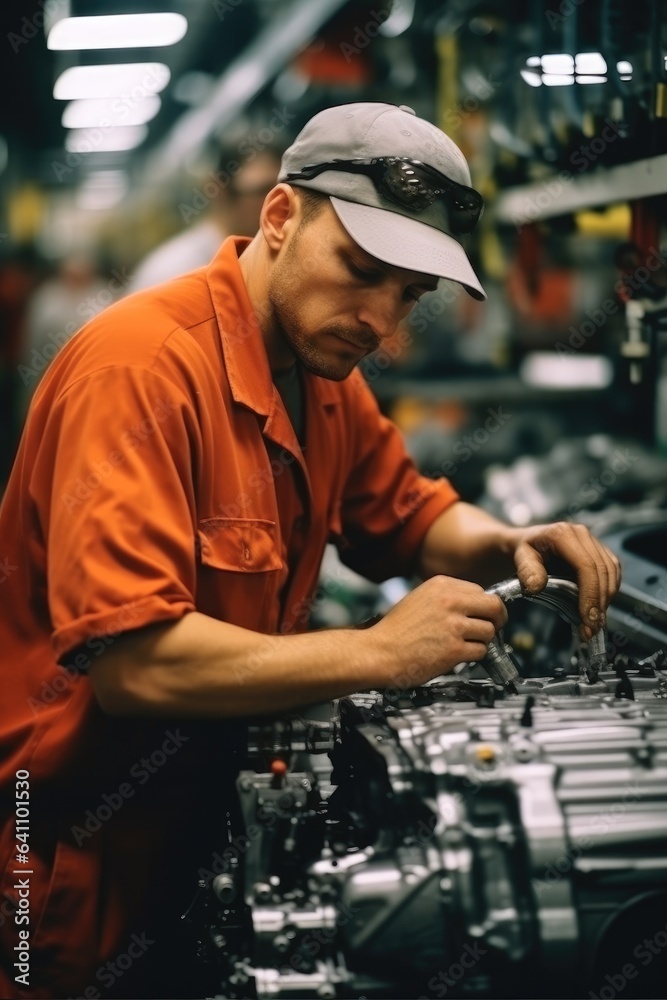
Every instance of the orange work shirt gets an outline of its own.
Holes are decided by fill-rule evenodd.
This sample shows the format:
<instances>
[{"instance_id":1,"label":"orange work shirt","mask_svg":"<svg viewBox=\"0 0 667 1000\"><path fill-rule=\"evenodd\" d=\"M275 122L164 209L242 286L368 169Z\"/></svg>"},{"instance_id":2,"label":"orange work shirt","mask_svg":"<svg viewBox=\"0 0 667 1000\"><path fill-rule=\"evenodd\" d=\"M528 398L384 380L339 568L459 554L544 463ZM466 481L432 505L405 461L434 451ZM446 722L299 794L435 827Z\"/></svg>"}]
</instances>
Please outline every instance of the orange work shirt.
<instances>
[{"instance_id":1,"label":"orange work shirt","mask_svg":"<svg viewBox=\"0 0 667 1000\"><path fill-rule=\"evenodd\" d=\"M0 513L0 647L4 677L0 722L0 787L6 820L0 838L2 882L0 888L0 995L7 997L116 996L131 976L104 964L128 953L139 970L160 947L149 934L155 914L171 905L175 914L189 903L208 834L220 836L219 815L208 805L235 776L226 737L235 723L219 720L124 719L105 716L95 700L86 670L120 632L198 612L271 635L306 630L325 544L333 539L347 563L375 580L414 572L419 546L432 521L458 498L449 483L419 476L394 425L383 416L359 372L338 383L303 373L305 449L300 446L272 378L260 329L245 288L237 257L249 241L229 238L208 267L127 298L96 317L66 345L49 368L34 399ZM27 989L14 964L20 929L28 930L31 966ZM29 806L29 839L18 840L14 816L17 780ZM29 880L29 911L21 901L21 878ZM16 859L27 842L29 865Z\"/></svg>"}]
</instances>

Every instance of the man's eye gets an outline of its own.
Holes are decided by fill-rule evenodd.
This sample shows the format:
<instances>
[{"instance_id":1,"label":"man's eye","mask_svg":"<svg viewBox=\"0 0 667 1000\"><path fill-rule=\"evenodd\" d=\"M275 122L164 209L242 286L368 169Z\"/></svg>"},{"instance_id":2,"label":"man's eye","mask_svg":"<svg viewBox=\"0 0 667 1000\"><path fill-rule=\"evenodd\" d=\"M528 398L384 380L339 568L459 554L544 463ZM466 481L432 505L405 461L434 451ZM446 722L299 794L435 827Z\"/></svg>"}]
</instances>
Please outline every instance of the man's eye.
<instances>
[{"instance_id":1,"label":"man's eye","mask_svg":"<svg viewBox=\"0 0 667 1000\"><path fill-rule=\"evenodd\" d=\"M376 279L380 276L378 271L366 271L351 262L348 265L352 274L357 278L361 280L366 280L368 281Z\"/></svg>"}]
</instances>

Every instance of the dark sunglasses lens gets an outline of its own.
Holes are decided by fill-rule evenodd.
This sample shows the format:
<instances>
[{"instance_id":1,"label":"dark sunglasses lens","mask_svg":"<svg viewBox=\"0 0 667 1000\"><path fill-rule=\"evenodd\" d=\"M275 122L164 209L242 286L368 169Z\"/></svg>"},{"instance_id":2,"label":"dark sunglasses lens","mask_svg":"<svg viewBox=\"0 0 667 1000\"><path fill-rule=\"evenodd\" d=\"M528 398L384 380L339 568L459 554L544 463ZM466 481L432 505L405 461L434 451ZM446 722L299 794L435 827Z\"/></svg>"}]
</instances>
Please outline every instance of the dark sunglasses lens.
<instances>
[{"instance_id":1,"label":"dark sunglasses lens","mask_svg":"<svg viewBox=\"0 0 667 1000\"><path fill-rule=\"evenodd\" d=\"M429 187L425 185L408 164L400 163L392 163L387 166L378 187L379 192L389 200L393 201L409 210L420 212L429 207L437 197Z\"/></svg>"},{"instance_id":2,"label":"dark sunglasses lens","mask_svg":"<svg viewBox=\"0 0 667 1000\"><path fill-rule=\"evenodd\" d=\"M452 228L455 233L466 234L472 233L479 219L479 213L460 206L452 205L449 211L450 223Z\"/></svg>"},{"instance_id":3,"label":"dark sunglasses lens","mask_svg":"<svg viewBox=\"0 0 667 1000\"><path fill-rule=\"evenodd\" d=\"M477 192L458 187L448 191L438 187L436 179L420 169L417 164L411 164L404 161L395 161L387 164L382 180L378 185L379 192L390 200L412 211L421 212L429 208L441 197L445 203L450 227L453 235L471 233L474 229L481 213L483 201Z\"/></svg>"},{"instance_id":4,"label":"dark sunglasses lens","mask_svg":"<svg viewBox=\"0 0 667 1000\"><path fill-rule=\"evenodd\" d=\"M467 192L461 191L452 195L449 207L450 223L457 232L464 234L472 232L480 218L483 206L483 200L477 192L471 191Z\"/></svg>"}]
</instances>

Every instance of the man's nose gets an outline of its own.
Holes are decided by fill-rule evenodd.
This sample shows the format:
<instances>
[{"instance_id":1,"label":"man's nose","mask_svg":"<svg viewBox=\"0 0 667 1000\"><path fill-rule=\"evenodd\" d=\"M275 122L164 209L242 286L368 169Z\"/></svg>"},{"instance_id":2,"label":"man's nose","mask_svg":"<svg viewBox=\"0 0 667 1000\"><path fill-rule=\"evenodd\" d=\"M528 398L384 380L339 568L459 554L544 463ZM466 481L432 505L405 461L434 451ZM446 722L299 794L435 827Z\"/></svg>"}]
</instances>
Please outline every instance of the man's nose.
<instances>
[{"instance_id":1,"label":"man's nose","mask_svg":"<svg viewBox=\"0 0 667 1000\"><path fill-rule=\"evenodd\" d=\"M358 313L358 319L361 324L371 329L378 339L382 340L394 334L402 317L403 304L398 301L395 293L373 291L363 294L363 301Z\"/></svg>"}]
</instances>

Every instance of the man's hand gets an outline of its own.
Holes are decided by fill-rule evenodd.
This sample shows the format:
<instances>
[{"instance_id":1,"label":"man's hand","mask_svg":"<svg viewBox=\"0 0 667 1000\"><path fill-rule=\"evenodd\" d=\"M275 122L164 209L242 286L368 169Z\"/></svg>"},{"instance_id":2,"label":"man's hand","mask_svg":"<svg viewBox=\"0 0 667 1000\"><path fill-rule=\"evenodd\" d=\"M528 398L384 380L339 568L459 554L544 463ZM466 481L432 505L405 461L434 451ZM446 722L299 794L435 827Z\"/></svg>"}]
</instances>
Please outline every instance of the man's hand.
<instances>
[{"instance_id":1,"label":"man's hand","mask_svg":"<svg viewBox=\"0 0 667 1000\"><path fill-rule=\"evenodd\" d=\"M507 612L504 604L498 596L486 594L480 585L446 576L434 576L406 596L379 622L369 630L368 637L379 641L380 656L388 664L397 664L396 677L409 676L411 682L417 685L451 669L459 662L481 660L487 652L488 644L507 621ZM387 676L386 684L392 684L391 676Z\"/></svg>"},{"instance_id":2,"label":"man's hand","mask_svg":"<svg viewBox=\"0 0 667 1000\"><path fill-rule=\"evenodd\" d=\"M607 607L619 590L621 575L619 561L612 552L592 536L586 526L564 522L520 528L507 525L475 506L459 501L446 510L430 527L423 542L419 558L423 576L446 573L476 581L487 587L516 573L526 591L537 594L545 585L548 575L573 575L579 586L580 636L585 642L604 625Z\"/></svg>"},{"instance_id":3,"label":"man's hand","mask_svg":"<svg viewBox=\"0 0 667 1000\"><path fill-rule=\"evenodd\" d=\"M530 593L537 593L546 585L548 573L553 573L553 558L563 560L575 573L579 588L579 611L582 623L579 629L581 639L586 641L605 624L607 607L619 590L621 579L621 568L617 557L605 546L591 535L589 529L582 525L565 522L558 522L517 530L517 541L513 555L518 577L524 589Z\"/></svg>"}]
</instances>

